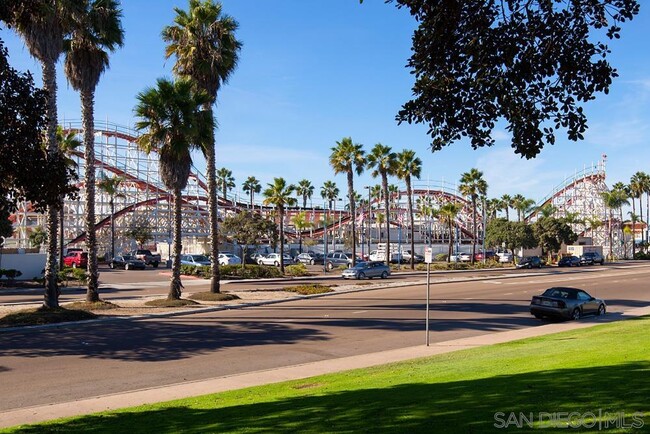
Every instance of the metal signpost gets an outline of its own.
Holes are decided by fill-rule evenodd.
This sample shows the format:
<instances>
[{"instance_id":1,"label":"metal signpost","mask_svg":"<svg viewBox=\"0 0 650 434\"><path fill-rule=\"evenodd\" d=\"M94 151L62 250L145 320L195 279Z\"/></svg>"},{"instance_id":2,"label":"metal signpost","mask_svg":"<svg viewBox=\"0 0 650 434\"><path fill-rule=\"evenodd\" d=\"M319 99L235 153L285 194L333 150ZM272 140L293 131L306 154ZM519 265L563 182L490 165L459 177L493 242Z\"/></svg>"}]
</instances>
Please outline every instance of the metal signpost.
<instances>
[{"instance_id":1,"label":"metal signpost","mask_svg":"<svg viewBox=\"0 0 650 434\"><path fill-rule=\"evenodd\" d=\"M429 338L429 329L430 307L430 266L433 261L433 255L431 247L425 247L425 261L427 265L426 293L426 319L425 323L426 341L426 346L429 346L430 343Z\"/></svg>"}]
</instances>

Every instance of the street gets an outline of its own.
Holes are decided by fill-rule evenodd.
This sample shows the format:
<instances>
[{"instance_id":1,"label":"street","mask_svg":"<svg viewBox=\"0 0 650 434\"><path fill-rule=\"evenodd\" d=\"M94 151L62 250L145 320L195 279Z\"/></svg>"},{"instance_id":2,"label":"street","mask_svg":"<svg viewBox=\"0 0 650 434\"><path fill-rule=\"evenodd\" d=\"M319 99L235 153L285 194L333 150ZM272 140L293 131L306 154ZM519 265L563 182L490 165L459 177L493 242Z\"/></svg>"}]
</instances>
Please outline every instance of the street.
<instances>
[{"instance_id":1,"label":"street","mask_svg":"<svg viewBox=\"0 0 650 434\"><path fill-rule=\"evenodd\" d=\"M112 320L19 331L0 331L0 411L28 406L68 401L95 396L248 372L423 344L425 286L421 284L424 274L409 277L395 277L395 281L410 279L417 281L411 286L393 287L234 310L207 312L162 318ZM516 270L492 274L492 279L439 283L431 286L431 342L437 342L543 324L528 313L528 304L532 296L551 286L571 286L585 289L594 296L605 299L612 313L650 304L650 293L646 283L650 277L650 266L641 263L569 269ZM135 291L118 290L102 297L134 296ZM442 273L456 278L478 274ZM31 293L7 297L31 297ZM166 288L162 285L159 289L163 294Z\"/></svg>"}]
</instances>

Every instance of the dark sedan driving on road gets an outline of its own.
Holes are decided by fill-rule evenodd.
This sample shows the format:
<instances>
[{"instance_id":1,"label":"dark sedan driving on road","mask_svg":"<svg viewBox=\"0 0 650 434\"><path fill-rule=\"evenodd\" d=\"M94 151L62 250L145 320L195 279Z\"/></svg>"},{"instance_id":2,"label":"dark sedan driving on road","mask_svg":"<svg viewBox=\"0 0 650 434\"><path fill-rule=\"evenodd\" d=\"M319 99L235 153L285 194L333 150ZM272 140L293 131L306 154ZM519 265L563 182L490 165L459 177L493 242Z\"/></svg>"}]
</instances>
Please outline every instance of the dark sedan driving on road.
<instances>
[{"instance_id":1,"label":"dark sedan driving on road","mask_svg":"<svg viewBox=\"0 0 650 434\"><path fill-rule=\"evenodd\" d=\"M361 279L377 277L384 279L390 275L390 268L382 262L358 262L355 266L347 269L342 272L342 278L348 278Z\"/></svg>"},{"instance_id":2,"label":"dark sedan driving on road","mask_svg":"<svg viewBox=\"0 0 650 434\"><path fill-rule=\"evenodd\" d=\"M542 294L538 296L533 296L530 305L530 311L536 318L540 319L544 317L555 317L567 319L578 320L583 316L588 314L603 315L606 313L606 305L604 301L591 296L585 291L577 288L557 287L553 287L548 289Z\"/></svg>"}]
</instances>

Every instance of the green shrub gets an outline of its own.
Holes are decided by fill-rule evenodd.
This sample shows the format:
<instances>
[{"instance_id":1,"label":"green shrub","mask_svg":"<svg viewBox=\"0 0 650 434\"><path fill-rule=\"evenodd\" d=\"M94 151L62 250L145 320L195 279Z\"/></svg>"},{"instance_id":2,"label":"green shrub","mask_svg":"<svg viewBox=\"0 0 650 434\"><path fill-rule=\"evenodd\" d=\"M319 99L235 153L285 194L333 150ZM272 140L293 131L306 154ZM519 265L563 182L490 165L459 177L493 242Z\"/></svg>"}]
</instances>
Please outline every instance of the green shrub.
<instances>
[{"instance_id":1,"label":"green shrub","mask_svg":"<svg viewBox=\"0 0 650 434\"><path fill-rule=\"evenodd\" d=\"M197 276L198 274L198 267L191 265L181 264L180 269L180 273L183 275L193 276Z\"/></svg>"},{"instance_id":2,"label":"green shrub","mask_svg":"<svg viewBox=\"0 0 650 434\"><path fill-rule=\"evenodd\" d=\"M307 276L310 274L307 269L307 268L304 264L300 263L301 264L292 265L285 267L285 273L290 276L294 277L303 276Z\"/></svg>"},{"instance_id":3,"label":"green shrub","mask_svg":"<svg viewBox=\"0 0 650 434\"><path fill-rule=\"evenodd\" d=\"M64 286L67 286L69 282L74 281L79 282L85 284L87 281L87 274L85 269L65 267L57 272L57 281Z\"/></svg>"},{"instance_id":4,"label":"green shrub","mask_svg":"<svg viewBox=\"0 0 650 434\"><path fill-rule=\"evenodd\" d=\"M303 295L319 294L324 293L332 292L333 290L328 286L324 286L320 284L304 284L306 285L301 285L290 287L283 288L284 291L293 292Z\"/></svg>"},{"instance_id":5,"label":"green shrub","mask_svg":"<svg viewBox=\"0 0 650 434\"><path fill-rule=\"evenodd\" d=\"M11 281L18 277L22 276L22 272L16 269L0 269L0 279L3 275L7 277L7 279Z\"/></svg>"},{"instance_id":6,"label":"green shrub","mask_svg":"<svg viewBox=\"0 0 650 434\"><path fill-rule=\"evenodd\" d=\"M220 267L220 273L222 277L249 279L266 278L278 278L283 276L278 268L274 267L259 265L248 265L244 268L240 265L228 265Z\"/></svg>"},{"instance_id":7,"label":"green shrub","mask_svg":"<svg viewBox=\"0 0 650 434\"><path fill-rule=\"evenodd\" d=\"M434 261L438 261L439 262L448 260L447 259L448 255L444 253L438 253L440 254L436 254L434 258Z\"/></svg>"}]
</instances>

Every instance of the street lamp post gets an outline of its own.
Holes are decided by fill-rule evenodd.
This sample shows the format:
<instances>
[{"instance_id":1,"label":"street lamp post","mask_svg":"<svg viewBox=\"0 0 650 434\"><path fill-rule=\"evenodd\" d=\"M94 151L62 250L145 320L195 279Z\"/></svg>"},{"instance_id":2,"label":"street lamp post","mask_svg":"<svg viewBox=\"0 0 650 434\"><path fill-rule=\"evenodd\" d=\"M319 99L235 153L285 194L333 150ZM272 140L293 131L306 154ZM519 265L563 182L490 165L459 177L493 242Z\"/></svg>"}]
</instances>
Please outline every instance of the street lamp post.
<instances>
[{"instance_id":1,"label":"street lamp post","mask_svg":"<svg viewBox=\"0 0 650 434\"><path fill-rule=\"evenodd\" d=\"M323 235L324 256L323 265L324 271L327 272L327 242L328 244L327 237L327 224L328 222L326 208L327 210L326 205L326 201L323 206L324 213L323 222L323 230L324 228Z\"/></svg>"},{"instance_id":2,"label":"street lamp post","mask_svg":"<svg viewBox=\"0 0 650 434\"><path fill-rule=\"evenodd\" d=\"M367 236L368 250L368 255L370 254L371 250L371 196L371 187L369 186L364 186L364 188L368 190L368 217L367 215L368 222L368 226L367 224L368 230Z\"/></svg>"}]
</instances>

